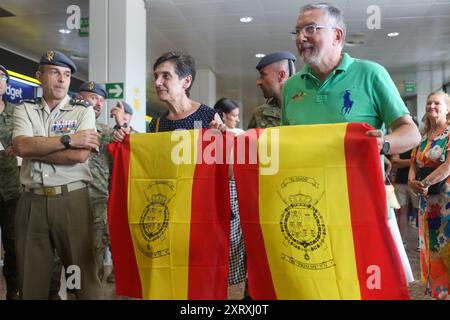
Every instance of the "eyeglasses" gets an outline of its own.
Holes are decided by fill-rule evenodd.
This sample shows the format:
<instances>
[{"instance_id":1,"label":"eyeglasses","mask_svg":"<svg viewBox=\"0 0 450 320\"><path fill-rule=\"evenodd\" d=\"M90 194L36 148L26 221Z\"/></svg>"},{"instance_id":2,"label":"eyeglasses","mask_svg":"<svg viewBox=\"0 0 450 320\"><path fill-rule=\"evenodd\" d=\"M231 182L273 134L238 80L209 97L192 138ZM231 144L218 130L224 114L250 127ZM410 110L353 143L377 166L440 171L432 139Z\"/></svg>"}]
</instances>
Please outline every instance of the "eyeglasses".
<instances>
[{"instance_id":1,"label":"eyeglasses","mask_svg":"<svg viewBox=\"0 0 450 320\"><path fill-rule=\"evenodd\" d=\"M297 37L303 32L306 36L310 36L314 35L317 29L336 29L336 27L319 25L313 24L309 24L311 25L306 25L300 28L295 28L295 30L291 32L291 35L294 37L292 38Z\"/></svg>"},{"instance_id":2,"label":"eyeglasses","mask_svg":"<svg viewBox=\"0 0 450 320\"><path fill-rule=\"evenodd\" d=\"M5 75L0 75L0 80L2 80L7 81L8 79L9 78Z\"/></svg>"}]
</instances>

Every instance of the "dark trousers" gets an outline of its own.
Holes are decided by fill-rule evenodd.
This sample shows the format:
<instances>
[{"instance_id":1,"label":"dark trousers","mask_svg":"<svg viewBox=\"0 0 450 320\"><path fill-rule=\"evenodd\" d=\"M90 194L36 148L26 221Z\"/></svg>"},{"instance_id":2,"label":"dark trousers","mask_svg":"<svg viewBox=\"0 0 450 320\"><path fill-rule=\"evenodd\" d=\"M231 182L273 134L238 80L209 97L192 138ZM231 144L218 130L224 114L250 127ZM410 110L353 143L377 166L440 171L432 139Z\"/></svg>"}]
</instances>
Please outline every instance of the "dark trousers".
<instances>
[{"instance_id":1,"label":"dark trousers","mask_svg":"<svg viewBox=\"0 0 450 320\"><path fill-rule=\"evenodd\" d=\"M55 248L62 262L66 270L72 270L75 266L79 271L81 287L74 291L78 299L99 299L101 285L96 273L93 239L93 217L87 188L70 192L66 191L59 195L53 196L43 196L26 192L22 194L17 206L16 217L16 250L18 267L20 295L22 299L47 299L52 275Z\"/></svg>"},{"instance_id":2,"label":"dark trousers","mask_svg":"<svg viewBox=\"0 0 450 320\"><path fill-rule=\"evenodd\" d=\"M3 272L6 282L7 295L17 293L18 289L16 264L15 243L15 228L14 223L16 206L19 198L15 198L7 201L0 201L0 217L1 239L5 251Z\"/></svg>"}]
</instances>

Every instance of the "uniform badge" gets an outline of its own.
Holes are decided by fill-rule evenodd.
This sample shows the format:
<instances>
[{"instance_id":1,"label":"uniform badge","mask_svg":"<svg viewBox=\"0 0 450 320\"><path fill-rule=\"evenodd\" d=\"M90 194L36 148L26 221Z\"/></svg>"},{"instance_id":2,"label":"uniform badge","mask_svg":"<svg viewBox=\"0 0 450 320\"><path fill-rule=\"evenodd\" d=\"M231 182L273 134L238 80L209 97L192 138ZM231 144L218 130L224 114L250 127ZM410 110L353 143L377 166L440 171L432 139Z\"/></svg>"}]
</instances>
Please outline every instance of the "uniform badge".
<instances>
[{"instance_id":1,"label":"uniform badge","mask_svg":"<svg viewBox=\"0 0 450 320\"><path fill-rule=\"evenodd\" d=\"M92 91L95 87L95 86L94 82L90 81L87 83L87 87L89 91L90 90Z\"/></svg>"},{"instance_id":2,"label":"uniform badge","mask_svg":"<svg viewBox=\"0 0 450 320\"><path fill-rule=\"evenodd\" d=\"M46 54L47 60L50 62L52 62L54 58L54 54L55 55L53 51L48 51Z\"/></svg>"},{"instance_id":3,"label":"uniform badge","mask_svg":"<svg viewBox=\"0 0 450 320\"><path fill-rule=\"evenodd\" d=\"M300 92L296 94L292 97L292 100L296 101L300 101L302 99L307 95L305 92Z\"/></svg>"},{"instance_id":4,"label":"uniform badge","mask_svg":"<svg viewBox=\"0 0 450 320\"><path fill-rule=\"evenodd\" d=\"M158 180L149 184L145 192L145 198L147 199L148 205L144 208L139 221L139 230L135 230L138 241L140 251L147 256L151 258L157 258L168 255L170 254L167 234L167 230L169 223L170 212L168 206L169 203L175 195L175 188L172 182L165 180Z\"/></svg>"},{"instance_id":5,"label":"uniform badge","mask_svg":"<svg viewBox=\"0 0 450 320\"><path fill-rule=\"evenodd\" d=\"M53 123L51 127L51 132L57 134L70 134L75 132L77 127L77 120L58 120Z\"/></svg>"},{"instance_id":6,"label":"uniform badge","mask_svg":"<svg viewBox=\"0 0 450 320\"><path fill-rule=\"evenodd\" d=\"M325 223L323 218L317 207L318 204L325 192L320 189L320 185L315 179L303 176L294 176L285 179L282 183L278 194L286 206L281 215L280 222L280 228L285 240L283 244L286 248L286 252L282 253L281 259L286 261L299 268L311 270L318 270L336 266L335 265L331 252L327 245L327 239L328 235ZM292 193L293 189L297 192Z\"/></svg>"}]
</instances>

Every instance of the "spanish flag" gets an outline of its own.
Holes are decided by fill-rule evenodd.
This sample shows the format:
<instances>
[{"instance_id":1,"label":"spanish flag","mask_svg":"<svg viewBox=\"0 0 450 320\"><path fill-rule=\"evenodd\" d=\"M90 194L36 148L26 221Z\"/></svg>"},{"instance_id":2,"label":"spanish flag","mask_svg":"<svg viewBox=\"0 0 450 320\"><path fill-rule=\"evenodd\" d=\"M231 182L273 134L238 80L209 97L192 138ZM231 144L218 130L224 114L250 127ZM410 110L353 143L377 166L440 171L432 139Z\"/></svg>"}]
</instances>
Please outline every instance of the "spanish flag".
<instances>
[{"instance_id":1,"label":"spanish flag","mask_svg":"<svg viewBox=\"0 0 450 320\"><path fill-rule=\"evenodd\" d=\"M227 299L227 289L230 210L228 184L228 173L226 164L207 164L202 158L210 143L202 140L202 130L182 131L152 134L132 134L121 143L110 145L109 150L114 157L111 192L108 204L108 222L110 231L112 254L116 277L116 294L120 295L146 299Z\"/></svg>"},{"instance_id":2,"label":"spanish flag","mask_svg":"<svg viewBox=\"0 0 450 320\"><path fill-rule=\"evenodd\" d=\"M249 294L253 299L410 299L400 259L387 224L387 202L376 140L365 135L370 128L367 124L351 123L326 125L281 127L247 132L235 146L235 163L234 168L242 226L248 259ZM245 142L247 154L238 156ZM253 146L257 146L257 158L251 151Z\"/></svg>"}]
</instances>

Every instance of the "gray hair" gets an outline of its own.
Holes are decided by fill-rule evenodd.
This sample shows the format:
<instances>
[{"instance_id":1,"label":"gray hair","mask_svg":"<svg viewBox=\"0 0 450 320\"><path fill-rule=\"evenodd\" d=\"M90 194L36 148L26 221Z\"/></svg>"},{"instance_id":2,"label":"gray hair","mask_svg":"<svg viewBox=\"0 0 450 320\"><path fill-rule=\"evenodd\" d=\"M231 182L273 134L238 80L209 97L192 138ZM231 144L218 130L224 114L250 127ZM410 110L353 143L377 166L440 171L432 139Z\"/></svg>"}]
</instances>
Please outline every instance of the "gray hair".
<instances>
[{"instance_id":1,"label":"gray hair","mask_svg":"<svg viewBox=\"0 0 450 320\"><path fill-rule=\"evenodd\" d=\"M343 38L342 47L344 44L346 33L346 27L342 10L338 7L327 3L320 3L318 4L308 4L300 8L300 15L307 11L316 10L321 10L326 13L328 19L329 18L330 18L334 20L334 26L339 28L343 30L344 36L343 34Z\"/></svg>"}]
</instances>

